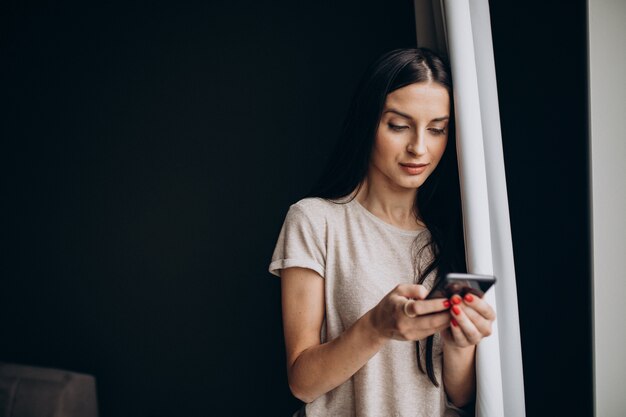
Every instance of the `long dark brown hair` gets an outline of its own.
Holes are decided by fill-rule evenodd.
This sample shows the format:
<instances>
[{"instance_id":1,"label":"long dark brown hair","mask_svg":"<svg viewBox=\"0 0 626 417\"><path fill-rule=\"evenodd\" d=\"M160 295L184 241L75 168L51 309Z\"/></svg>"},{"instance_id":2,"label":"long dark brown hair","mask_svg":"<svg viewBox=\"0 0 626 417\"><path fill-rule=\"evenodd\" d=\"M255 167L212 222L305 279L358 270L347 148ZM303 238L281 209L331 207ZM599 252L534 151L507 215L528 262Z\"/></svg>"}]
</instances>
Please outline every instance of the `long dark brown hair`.
<instances>
[{"instance_id":1,"label":"long dark brown hair","mask_svg":"<svg viewBox=\"0 0 626 417\"><path fill-rule=\"evenodd\" d=\"M338 143L322 175L307 196L334 200L346 197L361 186L367 174L377 131L387 95L396 90L413 83L428 82L438 83L447 89L452 104L452 84L449 67L445 61L432 51L424 48L411 49L399 49L388 52L371 64L361 79L353 98ZM421 284L431 273L436 272L434 285L449 272L462 272L466 271L461 213L461 206L453 119L453 105L451 104L447 147L437 167L419 189L415 203L416 212L429 231L429 240L417 238L414 243L412 252L414 269L414 282ZM429 336L424 350L417 340L417 363L421 372L425 372L435 386L439 386L433 367L433 336ZM433 252L425 266L420 260L427 248Z\"/></svg>"}]
</instances>

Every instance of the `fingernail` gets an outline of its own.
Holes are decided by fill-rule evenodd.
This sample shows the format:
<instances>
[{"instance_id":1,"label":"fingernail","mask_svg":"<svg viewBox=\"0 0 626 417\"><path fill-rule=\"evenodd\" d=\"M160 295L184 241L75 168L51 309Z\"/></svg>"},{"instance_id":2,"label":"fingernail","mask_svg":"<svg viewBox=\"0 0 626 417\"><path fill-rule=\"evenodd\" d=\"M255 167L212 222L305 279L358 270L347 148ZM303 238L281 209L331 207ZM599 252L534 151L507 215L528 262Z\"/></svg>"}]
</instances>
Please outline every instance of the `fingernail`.
<instances>
[{"instance_id":1,"label":"fingernail","mask_svg":"<svg viewBox=\"0 0 626 417\"><path fill-rule=\"evenodd\" d=\"M464 296L465 301L470 302L472 302L474 298L471 294L470 295L469 293Z\"/></svg>"},{"instance_id":2,"label":"fingernail","mask_svg":"<svg viewBox=\"0 0 626 417\"><path fill-rule=\"evenodd\" d=\"M455 305L455 306L452 307L452 312L453 310L454 314L459 315L461 311L459 307Z\"/></svg>"},{"instance_id":3,"label":"fingernail","mask_svg":"<svg viewBox=\"0 0 626 417\"><path fill-rule=\"evenodd\" d=\"M457 321L453 318L451 320L451 324L455 327L459 326L458 325Z\"/></svg>"},{"instance_id":4,"label":"fingernail","mask_svg":"<svg viewBox=\"0 0 626 417\"><path fill-rule=\"evenodd\" d=\"M453 304L457 305L461 303L461 297L457 295L453 295L451 299L452 304Z\"/></svg>"},{"instance_id":5,"label":"fingernail","mask_svg":"<svg viewBox=\"0 0 626 417\"><path fill-rule=\"evenodd\" d=\"M444 300L443 303L444 307L446 308L450 308L451 305L449 301L448 300Z\"/></svg>"}]
</instances>

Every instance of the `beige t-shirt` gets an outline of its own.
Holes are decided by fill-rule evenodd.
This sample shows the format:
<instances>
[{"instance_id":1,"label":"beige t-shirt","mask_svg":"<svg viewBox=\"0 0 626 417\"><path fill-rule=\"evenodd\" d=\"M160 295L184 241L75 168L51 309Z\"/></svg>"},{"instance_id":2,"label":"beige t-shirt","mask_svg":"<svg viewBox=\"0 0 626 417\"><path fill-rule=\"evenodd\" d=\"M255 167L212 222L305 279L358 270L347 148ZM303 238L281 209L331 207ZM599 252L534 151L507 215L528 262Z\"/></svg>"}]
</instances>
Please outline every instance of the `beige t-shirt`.
<instances>
[{"instance_id":1,"label":"beige t-shirt","mask_svg":"<svg viewBox=\"0 0 626 417\"><path fill-rule=\"evenodd\" d=\"M414 269L412 261L412 247L416 238L427 239L428 230L407 231L386 223L363 207L356 199L344 204L338 204L319 198L305 198L291 206L282 227L269 269L272 274L280 276L280 270L291 267L309 268L320 274L325 280L325 318L320 336L321 344L337 337L374 306L399 283L414 283ZM434 369L440 388L435 387L426 375L419 371L416 356L416 343L391 340L357 372L349 380L306 405L306 417L331 416L383 417L450 416L458 415L446 400L443 388L441 371L442 363L441 345L439 334L435 334L433 356ZM430 287L434 278L432 273L423 284Z\"/></svg>"}]
</instances>

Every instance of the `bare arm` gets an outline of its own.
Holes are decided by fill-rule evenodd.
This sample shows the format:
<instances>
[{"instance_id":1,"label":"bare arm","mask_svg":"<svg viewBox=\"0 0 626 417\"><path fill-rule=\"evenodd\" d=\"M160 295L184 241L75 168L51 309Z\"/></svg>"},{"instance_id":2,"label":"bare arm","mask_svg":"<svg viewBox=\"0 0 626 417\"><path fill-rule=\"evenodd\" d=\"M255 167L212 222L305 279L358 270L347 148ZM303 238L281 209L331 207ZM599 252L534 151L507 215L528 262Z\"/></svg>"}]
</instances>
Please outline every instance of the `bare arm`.
<instances>
[{"instance_id":1,"label":"bare arm","mask_svg":"<svg viewBox=\"0 0 626 417\"><path fill-rule=\"evenodd\" d=\"M346 381L373 357L389 339L416 340L423 338L447 327L450 319L442 300L432 300L422 301L427 292L423 286L415 285L400 285L384 297L379 304L360 318L340 336L331 341L320 344L320 335L325 309L323 278L310 269L300 268L288 268L281 271L282 302L289 386L295 396L305 402L310 402ZM407 311L416 318L409 318L404 312L404 306L408 302ZM417 297L418 301L408 301Z\"/></svg>"},{"instance_id":2,"label":"bare arm","mask_svg":"<svg viewBox=\"0 0 626 417\"><path fill-rule=\"evenodd\" d=\"M475 353L476 345L484 338L491 334L492 323L495 319L495 311L483 300L474 296L467 296L463 301L457 294L451 298L453 306L450 312L452 319L452 326L443 333L444 338L443 355L443 376L445 389L449 399L456 407L462 407L474 401L476 388L475 363Z\"/></svg>"},{"instance_id":3,"label":"bare arm","mask_svg":"<svg viewBox=\"0 0 626 417\"><path fill-rule=\"evenodd\" d=\"M463 347L458 347L443 343L443 377L445 390L451 403L458 407L462 407L472 402L475 397L475 346Z\"/></svg>"},{"instance_id":4,"label":"bare arm","mask_svg":"<svg viewBox=\"0 0 626 417\"><path fill-rule=\"evenodd\" d=\"M385 344L386 339L374 331L368 314L364 315L339 337L327 343L320 344L321 327L324 316L324 282L322 277L312 270L300 268L289 268L281 272L283 317L287 358L288 377L290 388L295 396L305 402L310 402L344 382L363 366Z\"/></svg>"}]
</instances>

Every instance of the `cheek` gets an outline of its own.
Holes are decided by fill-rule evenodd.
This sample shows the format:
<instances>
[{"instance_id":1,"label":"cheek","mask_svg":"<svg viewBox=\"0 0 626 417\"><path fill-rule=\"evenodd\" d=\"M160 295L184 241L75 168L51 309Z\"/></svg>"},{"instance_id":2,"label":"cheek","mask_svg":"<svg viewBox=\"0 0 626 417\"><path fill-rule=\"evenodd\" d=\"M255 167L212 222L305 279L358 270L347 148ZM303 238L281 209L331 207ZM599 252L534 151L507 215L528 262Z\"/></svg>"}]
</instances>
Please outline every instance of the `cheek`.
<instances>
[{"instance_id":1,"label":"cheek","mask_svg":"<svg viewBox=\"0 0 626 417\"><path fill-rule=\"evenodd\" d=\"M394 154L394 144L392 140L389 136L384 134L385 133L378 132L376 138L375 143L374 156L383 159L387 159L390 155Z\"/></svg>"},{"instance_id":2,"label":"cheek","mask_svg":"<svg viewBox=\"0 0 626 417\"><path fill-rule=\"evenodd\" d=\"M447 143L447 139L436 144L435 153L437 156L437 160L440 160L442 157L446 149Z\"/></svg>"}]
</instances>

